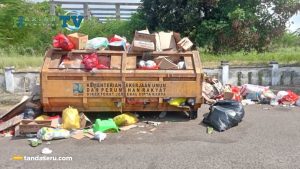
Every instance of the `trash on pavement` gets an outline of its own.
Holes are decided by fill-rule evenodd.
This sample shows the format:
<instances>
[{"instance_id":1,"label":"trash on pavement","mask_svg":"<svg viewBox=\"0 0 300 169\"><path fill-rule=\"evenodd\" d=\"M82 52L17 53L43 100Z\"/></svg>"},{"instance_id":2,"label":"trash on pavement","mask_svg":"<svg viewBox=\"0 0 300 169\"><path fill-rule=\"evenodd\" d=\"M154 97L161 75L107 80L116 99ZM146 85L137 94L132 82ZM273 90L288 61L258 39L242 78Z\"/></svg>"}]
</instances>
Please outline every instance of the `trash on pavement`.
<instances>
[{"instance_id":1,"label":"trash on pavement","mask_svg":"<svg viewBox=\"0 0 300 169\"><path fill-rule=\"evenodd\" d=\"M156 127L160 125L161 123L162 122L149 121L144 121L144 123L152 125Z\"/></svg>"},{"instance_id":2,"label":"trash on pavement","mask_svg":"<svg viewBox=\"0 0 300 169\"><path fill-rule=\"evenodd\" d=\"M99 141L100 142L104 140L105 138L106 140L107 134L100 131L96 131L98 132L95 132L94 139Z\"/></svg>"},{"instance_id":3,"label":"trash on pavement","mask_svg":"<svg viewBox=\"0 0 300 169\"><path fill-rule=\"evenodd\" d=\"M63 110L62 117L62 128L67 129L79 129L80 127L80 118L78 110L69 106L69 107Z\"/></svg>"},{"instance_id":4,"label":"trash on pavement","mask_svg":"<svg viewBox=\"0 0 300 169\"><path fill-rule=\"evenodd\" d=\"M124 113L122 114L117 116L113 118L113 119L117 126L123 126L130 125L134 124L138 122L138 119L134 114L130 113Z\"/></svg>"},{"instance_id":5,"label":"trash on pavement","mask_svg":"<svg viewBox=\"0 0 300 169\"><path fill-rule=\"evenodd\" d=\"M288 104L292 105L295 104L299 97L298 95L293 92L289 90L287 91L287 95L285 95L278 101L283 104Z\"/></svg>"},{"instance_id":6,"label":"trash on pavement","mask_svg":"<svg viewBox=\"0 0 300 169\"><path fill-rule=\"evenodd\" d=\"M93 124L93 130L95 134L97 131L106 132L119 132L119 130L116 124L113 119L110 119L106 120L96 119L95 124Z\"/></svg>"},{"instance_id":7,"label":"trash on pavement","mask_svg":"<svg viewBox=\"0 0 300 169\"><path fill-rule=\"evenodd\" d=\"M207 124L209 126L213 127L215 130L220 131L224 131L228 129L237 125L241 122L244 115L245 114L244 109L241 103L236 101L230 100L222 100L224 101L219 101L210 107L210 111L208 115L208 116L203 119L203 123Z\"/></svg>"},{"instance_id":8,"label":"trash on pavement","mask_svg":"<svg viewBox=\"0 0 300 169\"><path fill-rule=\"evenodd\" d=\"M45 155L50 154L52 153L52 150L46 147L44 148L43 148L41 152L43 153L41 154L47 154Z\"/></svg>"},{"instance_id":9,"label":"trash on pavement","mask_svg":"<svg viewBox=\"0 0 300 169\"><path fill-rule=\"evenodd\" d=\"M207 129L207 134L212 134L214 130L213 128L208 126Z\"/></svg>"},{"instance_id":10,"label":"trash on pavement","mask_svg":"<svg viewBox=\"0 0 300 169\"><path fill-rule=\"evenodd\" d=\"M44 127L40 129L37 134L37 138L43 140L50 141L48 140L59 139L69 138L70 136L70 131L69 131L65 129L61 129L57 128L57 129L45 127Z\"/></svg>"},{"instance_id":11,"label":"trash on pavement","mask_svg":"<svg viewBox=\"0 0 300 169\"><path fill-rule=\"evenodd\" d=\"M245 105L243 106L248 105L252 105L256 103L254 102L250 99L245 99L241 101L242 105Z\"/></svg>"},{"instance_id":12,"label":"trash on pavement","mask_svg":"<svg viewBox=\"0 0 300 169\"><path fill-rule=\"evenodd\" d=\"M83 130L77 130L71 133L71 137L75 139L80 140L85 137Z\"/></svg>"},{"instance_id":13,"label":"trash on pavement","mask_svg":"<svg viewBox=\"0 0 300 169\"><path fill-rule=\"evenodd\" d=\"M300 97L296 102L295 104L296 106L300 106Z\"/></svg>"},{"instance_id":14,"label":"trash on pavement","mask_svg":"<svg viewBox=\"0 0 300 169\"><path fill-rule=\"evenodd\" d=\"M32 133L36 133L43 127L51 127L51 120L32 120L24 119L24 121L23 119L19 125L19 130L20 134Z\"/></svg>"},{"instance_id":15,"label":"trash on pavement","mask_svg":"<svg viewBox=\"0 0 300 169\"><path fill-rule=\"evenodd\" d=\"M133 128L137 127L137 125L133 124L131 125L125 126L118 128L122 131L126 131Z\"/></svg>"},{"instance_id":16,"label":"trash on pavement","mask_svg":"<svg viewBox=\"0 0 300 169\"><path fill-rule=\"evenodd\" d=\"M269 86L262 86L250 84L245 84L241 86L241 95L244 96L245 96L250 93L255 93L256 95L256 93L260 94L265 91L269 89Z\"/></svg>"},{"instance_id":17,"label":"trash on pavement","mask_svg":"<svg viewBox=\"0 0 300 169\"><path fill-rule=\"evenodd\" d=\"M40 140L36 138L30 138L32 139L28 139L29 143L32 147L36 147L42 144L42 140Z\"/></svg>"}]
</instances>

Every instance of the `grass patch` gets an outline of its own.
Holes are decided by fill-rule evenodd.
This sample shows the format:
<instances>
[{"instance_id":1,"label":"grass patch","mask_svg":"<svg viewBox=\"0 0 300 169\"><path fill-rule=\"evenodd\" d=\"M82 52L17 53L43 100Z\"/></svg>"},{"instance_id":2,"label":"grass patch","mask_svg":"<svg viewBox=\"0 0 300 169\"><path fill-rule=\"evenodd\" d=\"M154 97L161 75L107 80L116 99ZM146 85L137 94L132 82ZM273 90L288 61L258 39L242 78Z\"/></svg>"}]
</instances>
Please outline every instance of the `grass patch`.
<instances>
[{"instance_id":1,"label":"grass patch","mask_svg":"<svg viewBox=\"0 0 300 169\"><path fill-rule=\"evenodd\" d=\"M300 65L300 48L294 47L296 48L281 48L276 51L263 53L259 53L253 52L246 54L239 52L229 54L215 55L210 53L206 53L200 50L201 59L204 67L216 67L220 65L220 61L229 61L230 65L237 66L251 66L264 65L268 65L270 61L274 60L282 64L296 64ZM34 69L34 70L38 69L42 66L44 54L40 53L30 52L32 53L25 53L21 54L15 50L4 51L0 49L0 69L9 66L14 66L18 70L29 70Z\"/></svg>"},{"instance_id":2,"label":"grass patch","mask_svg":"<svg viewBox=\"0 0 300 169\"><path fill-rule=\"evenodd\" d=\"M300 48L296 47L292 48L281 48L275 51L262 53L253 52L245 54L241 52L239 52L228 54L216 55L209 53L204 53L206 52L200 50L201 59L204 67L212 67L219 66L221 61L229 61L230 65L239 66L243 66L264 65L268 65L270 61L275 60L273 61L277 61L280 64L299 64L300 66Z\"/></svg>"},{"instance_id":3,"label":"grass patch","mask_svg":"<svg viewBox=\"0 0 300 169\"><path fill-rule=\"evenodd\" d=\"M42 65L44 56L40 53L36 53L28 54L29 53L21 54L20 53L13 51L6 51L0 50L0 69L2 69L5 67L9 66L13 66L17 69L15 70L26 69L24 70L36 69L40 68Z\"/></svg>"}]
</instances>

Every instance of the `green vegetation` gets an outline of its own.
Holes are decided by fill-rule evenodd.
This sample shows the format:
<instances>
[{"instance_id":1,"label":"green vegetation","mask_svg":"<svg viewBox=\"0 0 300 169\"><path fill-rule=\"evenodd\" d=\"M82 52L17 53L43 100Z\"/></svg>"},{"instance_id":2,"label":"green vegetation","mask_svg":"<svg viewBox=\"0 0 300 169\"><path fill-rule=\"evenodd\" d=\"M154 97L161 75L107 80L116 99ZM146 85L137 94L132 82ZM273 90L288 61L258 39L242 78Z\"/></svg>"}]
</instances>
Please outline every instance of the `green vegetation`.
<instances>
[{"instance_id":1,"label":"green vegetation","mask_svg":"<svg viewBox=\"0 0 300 169\"><path fill-rule=\"evenodd\" d=\"M143 4L140 12L142 17L146 22L150 30L172 30L177 31L186 36L188 36L199 46L215 53L223 53L235 51L240 51L251 52L253 49L259 52L266 51L274 38L280 36L285 32L286 24L290 18L300 10L300 0L212 0L142 0Z\"/></svg>"},{"instance_id":2,"label":"green vegetation","mask_svg":"<svg viewBox=\"0 0 300 169\"><path fill-rule=\"evenodd\" d=\"M295 48L281 48L276 51L263 53L251 52L246 54L241 52L237 52L229 54L225 54L217 55L206 52L202 49L200 51L201 58L204 67L216 67L220 65L220 61L226 60L230 62L230 65L242 66L245 65L249 66L250 65L267 65L271 60L275 60L282 64L295 64L300 65L300 48L293 47ZM6 66L10 66L14 65L18 69L28 69L30 67L36 70L42 66L43 60L43 54L41 53L20 55L20 54L13 51L8 53L0 51L0 67L1 69Z\"/></svg>"},{"instance_id":3,"label":"green vegetation","mask_svg":"<svg viewBox=\"0 0 300 169\"><path fill-rule=\"evenodd\" d=\"M219 66L221 60L228 60L233 65L245 65L268 64L269 61L275 60L282 64L300 64L300 31L293 33L285 33L285 24L288 19L300 9L300 2L293 0L281 1L283 0L268 1L260 2L263 0L246 0L242 1L236 0L178 0L159 0L155 1L149 0L143 0L143 7L127 21L117 21L108 19L105 23L100 23L94 18L85 21L78 32L88 34L90 39L96 37L105 37L115 34L126 37L129 42L131 42L135 31L147 28L153 31L166 30L172 30L180 32L184 36L189 36L200 48L203 63L205 67ZM60 27L61 22L57 20L52 20L49 25L29 25L19 28L16 23L19 15L25 18L30 18L34 17L42 20L46 18L51 18L49 10L49 2L36 3L32 3L22 0L1 0L0 5L0 69L6 66L10 66L14 65L17 69L26 69L30 67L38 68L42 65L44 52L52 43L52 37L61 32L67 34L72 33ZM276 15L270 14L271 10L265 10L269 4L276 11ZM61 9L57 9L56 13L59 15L65 12ZM261 14L255 17L254 13Z\"/></svg>"}]
</instances>

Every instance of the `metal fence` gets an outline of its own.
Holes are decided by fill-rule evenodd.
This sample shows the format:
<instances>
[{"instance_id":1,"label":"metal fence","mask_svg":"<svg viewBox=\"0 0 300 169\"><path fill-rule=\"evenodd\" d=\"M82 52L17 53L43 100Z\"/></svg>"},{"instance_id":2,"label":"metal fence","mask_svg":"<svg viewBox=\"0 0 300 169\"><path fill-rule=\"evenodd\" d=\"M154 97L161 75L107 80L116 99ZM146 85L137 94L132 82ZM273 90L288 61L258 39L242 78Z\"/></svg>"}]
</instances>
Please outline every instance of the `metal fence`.
<instances>
[{"instance_id":1,"label":"metal fence","mask_svg":"<svg viewBox=\"0 0 300 169\"><path fill-rule=\"evenodd\" d=\"M136 12L137 8L142 4L140 3L135 3L113 2L101 2L73 1L60 1L50 0L50 11L51 15L55 15L56 13L56 7L60 6L63 9L67 11L82 11L83 16L87 19L91 17L93 17L97 18L101 21L103 21L107 19L107 18L121 20L126 20L130 18L132 14Z\"/></svg>"}]
</instances>

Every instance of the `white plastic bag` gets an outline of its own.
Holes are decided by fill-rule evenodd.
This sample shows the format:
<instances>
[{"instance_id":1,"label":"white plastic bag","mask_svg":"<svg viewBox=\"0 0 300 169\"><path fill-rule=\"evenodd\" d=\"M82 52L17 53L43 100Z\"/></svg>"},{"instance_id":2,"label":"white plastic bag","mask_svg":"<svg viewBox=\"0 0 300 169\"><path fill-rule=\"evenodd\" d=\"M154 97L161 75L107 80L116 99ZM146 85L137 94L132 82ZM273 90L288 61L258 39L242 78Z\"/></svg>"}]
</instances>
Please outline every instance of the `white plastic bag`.
<instances>
[{"instance_id":1,"label":"white plastic bag","mask_svg":"<svg viewBox=\"0 0 300 169\"><path fill-rule=\"evenodd\" d=\"M94 38L90 40L89 39L86 45L86 49L92 49L105 48L107 47L109 43L107 39L108 38L100 37L96 37L98 38Z\"/></svg>"}]
</instances>

